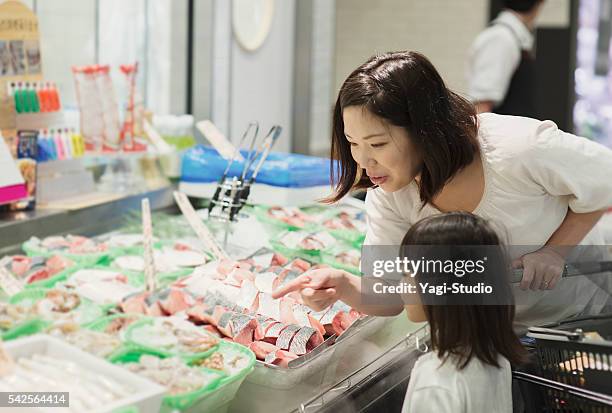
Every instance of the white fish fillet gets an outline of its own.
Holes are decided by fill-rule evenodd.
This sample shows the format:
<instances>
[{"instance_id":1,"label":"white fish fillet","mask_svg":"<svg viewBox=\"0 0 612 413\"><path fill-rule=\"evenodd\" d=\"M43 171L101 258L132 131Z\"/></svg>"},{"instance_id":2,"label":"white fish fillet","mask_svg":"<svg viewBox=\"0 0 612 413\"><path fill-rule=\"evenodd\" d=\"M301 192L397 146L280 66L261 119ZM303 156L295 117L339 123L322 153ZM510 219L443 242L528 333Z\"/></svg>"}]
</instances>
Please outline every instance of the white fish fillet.
<instances>
[{"instance_id":1,"label":"white fish fillet","mask_svg":"<svg viewBox=\"0 0 612 413\"><path fill-rule=\"evenodd\" d=\"M280 300L274 300L270 294L260 293L259 296L259 304L258 313L276 320L280 320Z\"/></svg>"},{"instance_id":2,"label":"white fish fillet","mask_svg":"<svg viewBox=\"0 0 612 413\"><path fill-rule=\"evenodd\" d=\"M272 294L274 281L278 278L276 274L271 272L267 272L256 275L255 280L255 285L259 291L268 294Z\"/></svg>"}]
</instances>

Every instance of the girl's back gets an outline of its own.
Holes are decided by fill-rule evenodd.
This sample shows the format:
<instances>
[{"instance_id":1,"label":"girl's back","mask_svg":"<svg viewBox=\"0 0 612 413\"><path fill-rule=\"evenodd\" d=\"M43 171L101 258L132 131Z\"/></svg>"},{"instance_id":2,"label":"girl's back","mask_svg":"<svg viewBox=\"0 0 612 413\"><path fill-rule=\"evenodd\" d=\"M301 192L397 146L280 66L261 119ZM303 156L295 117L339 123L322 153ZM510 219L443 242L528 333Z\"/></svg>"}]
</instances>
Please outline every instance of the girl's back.
<instances>
[{"instance_id":1,"label":"girl's back","mask_svg":"<svg viewBox=\"0 0 612 413\"><path fill-rule=\"evenodd\" d=\"M467 413L512 413L511 378L511 369L509 361L503 355L498 357L499 368L484 363L474 356L465 368L459 370L451 357L443 364L435 351L424 355L415 363L402 410L403 412L436 413L448 412Z\"/></svg>"}]
</instances>

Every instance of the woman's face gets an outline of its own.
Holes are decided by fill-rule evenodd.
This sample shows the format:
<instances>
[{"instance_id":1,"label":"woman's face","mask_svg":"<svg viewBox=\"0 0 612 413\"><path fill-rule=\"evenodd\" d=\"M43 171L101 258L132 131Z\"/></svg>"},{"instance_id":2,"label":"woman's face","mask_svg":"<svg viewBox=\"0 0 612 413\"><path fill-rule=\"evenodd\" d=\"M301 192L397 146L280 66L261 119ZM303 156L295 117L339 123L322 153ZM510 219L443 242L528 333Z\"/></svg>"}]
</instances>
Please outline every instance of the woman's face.
<instances>
[{"instance_id":1,"label":"woman's face","mask_svg":"<svg viewBox=\"0 0 612 413\"><path fill-rule=\"evenodd\" d=\"M412 144L412 140L404 128L390 124L361 106L348 106L343 111L344 129L345 137L351 146L352 157L361 169L365 170L372 183L380 187L386 192L394 192L404 187L413 181L420 171L422 162L420 157Z\"/></svg>"}]
</instances>

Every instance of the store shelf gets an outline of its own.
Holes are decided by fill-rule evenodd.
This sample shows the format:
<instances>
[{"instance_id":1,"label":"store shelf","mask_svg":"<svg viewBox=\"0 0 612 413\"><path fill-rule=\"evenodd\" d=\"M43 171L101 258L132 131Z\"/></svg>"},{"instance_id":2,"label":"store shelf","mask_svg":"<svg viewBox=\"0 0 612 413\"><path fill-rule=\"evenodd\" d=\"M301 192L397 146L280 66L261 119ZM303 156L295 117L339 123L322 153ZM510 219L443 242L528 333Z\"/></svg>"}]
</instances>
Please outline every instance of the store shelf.
<instances>
[{"instance_id":1,"label":"store shelf","mask_svg":"<svg viewBox=\"0 0 612 413\"><path fill-rule=\"evenodd\" d=\"M172 195L173 187L168 186L160 189L126 196L109 202L105 202L75 210L60 209L54 210L49 209L29 211L23 211L0 214L0 256L19 253L20 245L32 236L36 236L40 238L52 235L72 233L89 236L95 235L109 231L120 226L126 212L139 209L143 198L149 198L152 210L156 210L173 207L174 203Z\"/></svg>"}]
</instances>

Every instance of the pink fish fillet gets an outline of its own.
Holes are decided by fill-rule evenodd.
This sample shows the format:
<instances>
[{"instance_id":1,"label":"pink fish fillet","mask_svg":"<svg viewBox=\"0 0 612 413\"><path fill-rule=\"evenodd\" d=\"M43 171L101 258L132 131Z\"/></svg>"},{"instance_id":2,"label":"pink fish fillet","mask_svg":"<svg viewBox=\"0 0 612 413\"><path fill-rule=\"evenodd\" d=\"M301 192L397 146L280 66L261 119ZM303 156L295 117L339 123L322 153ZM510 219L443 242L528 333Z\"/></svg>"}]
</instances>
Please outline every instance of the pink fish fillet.
<instances>
[{"instance_id":1,"label":"pink fish fillet","mask_svg":"<svg viewBox=\"0 0 612 413\"><path fill-rule=\"evenodd\" d=\"M285 324L299 324L293 312L293 307L296 302L292 298L286 297L281 297L280 300L280 321Z\"/></svg>"},{"instance_id":2,"label":"pink fish fillet","mask_svg":"<svg viewBox=\"0 0 612 413\"><path fill-rule=\"evenodd\" d=\"M130 297L123 301L120 305L121 310L125 313L132 313L147 314L147 306L145 300L149 293L142 293Z\"/></svg>"},{"instance_id":3,"label":"pink fish fillet","mask_svg":"<svg viewBox=\"0 0 612 413\"><path fill-rule=\"evenodd\" d=\"M172 315L189 308L194 304L193 298L187 293L181 290L177 289L171 289L169 294L166 299L159 303L162 309L168 314Z\"/></svg>"},{"instance_id":4,"label":"pink fish fillet","mask_svg":"<svg viewBox=\"0 0 612 413\"><path fill-rule=\"evenodd\" d=\"M333 333L337 334L338 336L342 334L345 330L349 328L351 324L355 321L360 318L360 313L352 309L349 313L342 311L338 312L334 317L332 321L332 327Z\"/></svg>"},{"instance_id":5,"label":"pink fish fillet","mask_svg":"<svg viewBox=\"0 0 612 413\"><path fill-rule=\"evenodd\" d=\"M190 321L198 323L210 324L214 324L213 316L208 314L204 311L208 308L205 304L198 304L186 310L186 313Z\"/></svg>"},{"instance_id":6,"label":"pink fish fillet","mask_svg":"<svg viewBox=\"0 0 612 413\"><path fill-rule=\"evenodd\" d=\"M274 353L267 354L265 361L268 363L276 365L283 367L288 367L289 362L299 357L298 356L288 351L282 350L278 350Z\"/></svg>"},{"instance_id":7,"label":"pink fish fillet","mask_svg":"<svg viewBox=\"0 0 612 413\"><path fill-rule=\"evenodd\" d=\"M30 267L31 263L31 258L24 256L13 256L11 264L11 272L18 277L22 277L25 276Z\"/></svg>"},{"instance_id":8,"label":"pink fish fillet","mask_svg":"<svg viewBox=\"0 0 612 413\"><path fill-rule=\"evenodd\" d=\"M233 338L235 342L244 345L248 347L254 340L254 336L260 337L264 334L261 332L255 333L256 330L261 329L256 319L251 319L245 327L237 334Z\"/></svg>"},{"instance_id":9,"label":"pink fish fillet","mask_svg":"<svg viewBox=\"0 0 612 413\"><path fill-rule=\"evenodd\" d=\"M273 344L262 341L254 341L248 346L255 354L258 360L264 360L267 354L275 352L280 349Z\"/></svg>"}]
</instances>

